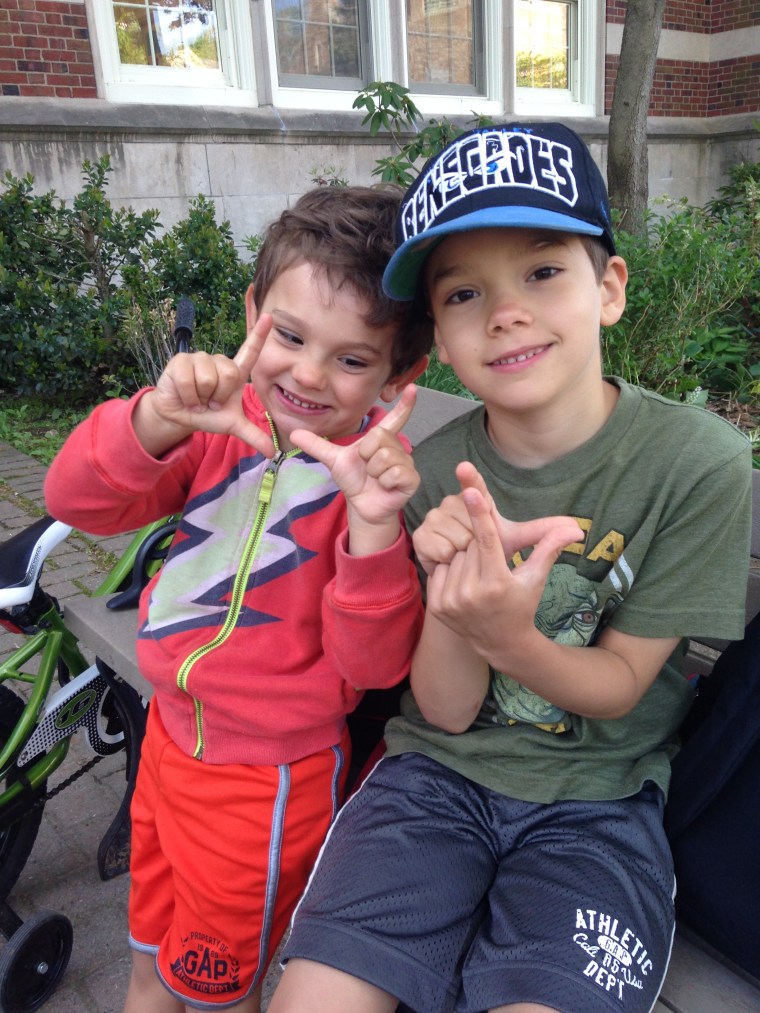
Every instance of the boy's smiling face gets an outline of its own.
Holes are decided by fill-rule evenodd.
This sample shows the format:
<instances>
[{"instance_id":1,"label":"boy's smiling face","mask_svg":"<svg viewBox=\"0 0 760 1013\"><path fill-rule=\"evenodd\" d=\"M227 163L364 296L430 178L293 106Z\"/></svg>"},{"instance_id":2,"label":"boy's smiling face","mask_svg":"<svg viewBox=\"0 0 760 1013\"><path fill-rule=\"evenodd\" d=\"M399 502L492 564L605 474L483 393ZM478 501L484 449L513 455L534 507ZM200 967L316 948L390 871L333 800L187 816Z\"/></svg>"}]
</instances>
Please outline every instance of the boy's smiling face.
<instances>
[{"instance_id":1,"label":"boy's smiling face","mask_svg":"<svg viewBox=\"0 0 760 1013\"><path fill-rule=\"evenodd\" d=\"M407 382L405 376L392 378L392 355L395 326L372 328L363 319L368 307L348 285L335 291L322 272L316 272L310 263L301 261L281 272L271 286L259 311L273 314L273 324L251 376L257 394L274 421L282 449L292 449L288 436L294 428L305 428L324 437L333 439L356 433L369 409L379 397L391 401ZM253 327L257 314L250 290L246 298L248 329Z\"/></svg>"},{"instance_id":2,"label":"boy's smiling face","mask_svg":"<svg viewBox=\"0 0 760 1013\"><path fill-rule=\"evenodd\" d=\"M604 397L599 329L620 319L625 303L626 264L618 257L612 257L600 282L580 237L572 234L520 228L489 228L450 234L431 253L425 265L424 276L440 359L451 365L464 384L487 404L490 418L501 413L511 417L581 404L585 410L600 409Z\"/></svg>"}]
</instances>

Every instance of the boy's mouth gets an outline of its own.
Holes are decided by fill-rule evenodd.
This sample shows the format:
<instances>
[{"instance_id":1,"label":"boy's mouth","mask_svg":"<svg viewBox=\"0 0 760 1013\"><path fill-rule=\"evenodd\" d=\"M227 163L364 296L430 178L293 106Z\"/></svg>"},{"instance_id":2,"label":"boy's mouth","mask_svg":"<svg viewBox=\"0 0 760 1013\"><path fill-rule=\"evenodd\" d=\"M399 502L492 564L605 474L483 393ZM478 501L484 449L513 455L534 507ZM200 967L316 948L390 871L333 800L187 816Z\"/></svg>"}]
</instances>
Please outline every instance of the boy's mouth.
<instances>
[{"instance_id":1,"label":"boy's mouth","mask_svg":"<svg viewBox=\"0 0 760 1013\"><path fill-rule=\"evenodd\" d=\"M296 396L277 384L276 388L278 393L282 399L295 407L305 411L311 411L326 410L328 406L310 401Z\"/></svg>"},{"instance_id":2,"label":"boy's mouth","mask_svg":"<svg viewBox=\"0 0 760 1013\"><path fill-rule=\"evenodd\" d=\"M543 353L548 346L542 346L540 347L531 349L524 352L519 352L512 356L507 356L491 361L488 365L495 366L511 366L525 362Z\"/></svg>"}]
</instances>

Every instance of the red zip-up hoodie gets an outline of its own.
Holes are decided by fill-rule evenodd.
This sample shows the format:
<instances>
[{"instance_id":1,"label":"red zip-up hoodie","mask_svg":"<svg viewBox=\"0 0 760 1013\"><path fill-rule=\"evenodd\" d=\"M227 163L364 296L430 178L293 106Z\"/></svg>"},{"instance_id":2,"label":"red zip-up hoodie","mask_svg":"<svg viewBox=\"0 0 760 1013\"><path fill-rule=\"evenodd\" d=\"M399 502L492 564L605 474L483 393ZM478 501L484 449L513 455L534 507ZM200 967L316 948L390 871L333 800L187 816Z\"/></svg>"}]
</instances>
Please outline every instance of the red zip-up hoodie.
<instances>
[{"instance_id":1,"label":"red zip-up hoodie","mask_svg":"<svg viewBox=\"0 0 760 1013\"><path fill-rule=\"evenodd\" d=\"M394 686L407 674L423 620L421 594L405 531L391 548L367 557L348 555L346 503L326 467L299 450L277 455L272 462L236 437L196 432L158 460L147 454L135 436L130 416L141 393L128 402L116 400L101 405L73 432L49 469L44 489L50 515L89 533L106 534L132 530L168 514L182 514L166 563L141 594L136 651L141 671L154 688L165 727L180 749L208 763L278 764L291 762L339 742L345 719L367 689ZM242 402L247 416L269 434L268 420L252 386L247 386ZM367 427L375 425L385 412L372 408ZM334 441L344 445L360 438L356 435Z\"/></svg>"}]
</instances>

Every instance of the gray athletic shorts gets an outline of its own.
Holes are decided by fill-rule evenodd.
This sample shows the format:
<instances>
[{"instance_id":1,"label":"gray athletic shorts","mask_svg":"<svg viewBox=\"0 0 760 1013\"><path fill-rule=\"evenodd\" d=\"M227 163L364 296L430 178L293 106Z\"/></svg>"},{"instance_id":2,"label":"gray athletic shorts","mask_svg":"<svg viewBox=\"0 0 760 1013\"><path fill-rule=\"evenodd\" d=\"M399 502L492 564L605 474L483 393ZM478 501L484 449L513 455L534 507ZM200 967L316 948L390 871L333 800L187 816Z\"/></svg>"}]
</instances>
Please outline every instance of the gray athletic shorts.
<instances>
[{"instance_id":1,"label":"gray athletic shorts","mask_svg":"<svg viewBox=\"0 0 760 1013\"><path fill-rule=\"evenodd\" d=\"M283 958L302 957L332 966L379 986L417 1013L474 1013L512 1002L536 1002L566 1013L640 1012L653 1009L667 968L674 928L674 875L669 848L662 829L663 793L649 786L633 798L607 802L561 802L545 806L514 800L482 787L418 753L384 758L341 812L331 830L296 915Z\"/></svg>"}]
</instances>

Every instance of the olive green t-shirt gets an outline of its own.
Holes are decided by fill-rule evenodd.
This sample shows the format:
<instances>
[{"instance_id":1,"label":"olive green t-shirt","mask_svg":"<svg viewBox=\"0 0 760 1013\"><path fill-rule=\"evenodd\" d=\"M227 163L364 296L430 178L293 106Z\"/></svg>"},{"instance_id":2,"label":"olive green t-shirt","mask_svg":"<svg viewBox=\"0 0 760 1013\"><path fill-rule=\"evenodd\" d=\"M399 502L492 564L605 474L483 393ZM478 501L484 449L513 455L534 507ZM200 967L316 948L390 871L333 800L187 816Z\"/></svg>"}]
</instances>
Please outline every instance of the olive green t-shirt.
<instances>
[{"instance_id":1,"label":"olive green t-shirt","mask_svg":"<svg viewBox=\"0 0 760 1013\"><path fill-rule=\"evenodd\" d=\"M590 646L605 625L639 637L717 637L737 640L742 636L751 521L751 461L748 441L736 428L704 409L671 401L611 377L621 393L609 421L592 439L561 459L534 470L513 467L502 458L486 436L484 407L450 423L421 443L413 455L423 483L405 511L410 532L445 495L460 492L453 470L460 461L470 460L484 478L501 514L516 521L557 514L573 515L586 537L564 551L551 571L535 617L537 628L561 644ZM512 797L542 803L563 799L613 799L635 794L648 779L668 790L670 761L677 748L677 730L692 700L693 691L679 669L684 649L678 649L635 709L620 719L600 721L565 712L492 668L489 692L478 717L466 732L452 735L424 721L410 692L405 695L401 716L390 721L385 732L388 754L422 752L473 780Z\"/></svg>"}]
</instances>

